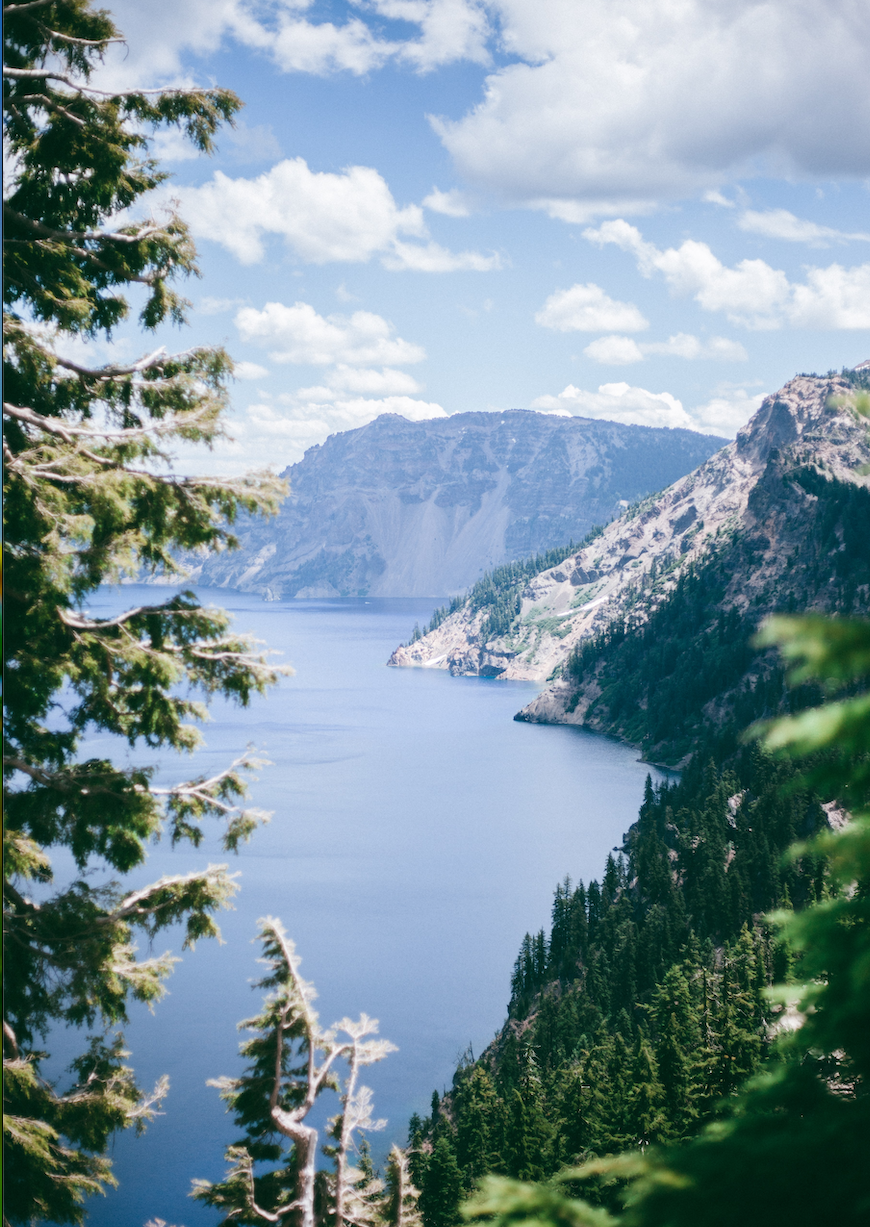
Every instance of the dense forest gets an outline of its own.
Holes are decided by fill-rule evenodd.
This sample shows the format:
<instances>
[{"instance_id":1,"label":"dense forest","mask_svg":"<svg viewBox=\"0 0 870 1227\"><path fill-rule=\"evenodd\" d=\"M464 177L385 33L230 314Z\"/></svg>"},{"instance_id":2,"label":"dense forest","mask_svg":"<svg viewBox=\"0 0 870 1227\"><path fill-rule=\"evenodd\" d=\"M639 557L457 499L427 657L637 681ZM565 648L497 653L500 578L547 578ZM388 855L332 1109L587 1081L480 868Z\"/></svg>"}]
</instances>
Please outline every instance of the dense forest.
<instances>
[{"instance_id":1,"label":"dense forest","mask_svg":"<svg viewBox=\"0 0 870 1227\"><path fill-rule=\"evenodd\" d=\"M781 1062L780 1010L771 986L800 980L806 969L772 917L811 915L829 906L832 887L824 840L847 820L832 798L846 795L845 778L824 772L832 751L809 775L746 735L755 722L797 718L825 698L810 669L790 680L770 637L759 643L758 626L772 610L822 609L845 619L866 612L870 567L870 491L806 466L787 478L812 495L813 518L794 527L803 536L787 567L787 584L766 587L760 562L767 543L761 533L730 537L667 591L652 571L626 616L575 649L565 670L579 688L593 679L601 692L586 717L683 769L680 779L647 788L639 816L620 851L609 857L600 882L561 882L555 890L550 931L525 936L512 973L507 1022L483 1056L462 1061L446 1094L433 1096L431 1114L409 1122L410 1164L426 1227L451 1227L483 1177L530 1182L473 1203L503 1222L587 1223L586 1212L618 1213L627 1194L610 1155L672 1153L673 1147L702 1145L706 1125L739 1110L746 1080ZM569 1204L552 1189L582 1190L584 1201ZM750 592L749 601L734 602L735 587ZM858 1136L870 1142L863 1116ZM581 1164L583 1184L569 1178Z\"/></svg>"},{"instance_id":2,"label":"dense forest","mask_svg":"<svg viewBox=\"0 0 870 1227\"><path fill-rule=\"evenodd\" d=\"M609 858L601 881L572 884L569 878L555 888L550 932L525 937L512 974L509 1018L496 1043L479 1060L459 1067L451 1090L426 1119L411 1121L412 1173L422 1189L426 1225L453 1223L461 1199L487 1171L535 1181L590 1157L691 1136L762 1061L772 1014L763 990L789 973L789 956L774 931L758 918L776 907L801 908L824 893L823 861L812 855L784 863L783 853L797 839L805 839L825 827L826 815L813 793L796 784L794 767L775 760L755 746L745 746L722 767L701 751L679 781L654 788L648 780L645 799L622 852Z\"/></svg>"},{"instance_id":3,"label":"dense forest","mask_svg":"<svg viewBox=\"0 0 870 1227\"><path fill-rule=\"evenodd\" d=\"M581 687L593 680L600 692L586 712L586 723L640 745L650 760L674 765L695 751L708 726L731 722L739 730L763 712L777 709L783 683L774 655L756 650L751 643L763 617L774 611L792 612L810 607L845 616L865 610L870 586L870 489L839 481L810 466L764 479L791 483L812 497L813 516L795 514L794 545L786 561L786 576L750 584L770 543L762 531L733 535L699 563L687 569L665 597L654 564L626 617L612 622L601 635L580 642L568 658L563 673L576 683L575 704ZM781 499L783 518L791 511L787 499Z\"/></svg>"}]
</instances>

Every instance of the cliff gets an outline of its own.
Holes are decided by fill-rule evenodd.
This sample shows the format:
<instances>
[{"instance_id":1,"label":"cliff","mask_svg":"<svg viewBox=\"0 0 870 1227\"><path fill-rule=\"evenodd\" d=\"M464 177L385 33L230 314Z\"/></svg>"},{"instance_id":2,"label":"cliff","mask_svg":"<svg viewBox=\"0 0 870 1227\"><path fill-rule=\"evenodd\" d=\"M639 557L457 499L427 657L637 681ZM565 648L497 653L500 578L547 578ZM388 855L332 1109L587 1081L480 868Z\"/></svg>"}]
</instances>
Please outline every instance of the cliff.
<instances>
[{"instance_id":1,"label":"cliff","mask_svg":"<svg viewBox=\"0 0 870 1227\"><path fill-rule=\"evenodd\" d=\"M488 638L492 625L488 605L469 601L421 639L394 652L389 664L445 668L455 673L553 682L517 716L530 721L584 724L644 741L648 750L657 744L643 712L656 706L656 698L638 685L615 716L616 651L624 636L642 636L655 619L680 620L681 642L671 633L675 653L694 651L699 675L707 672L720 642L736 643L722 677L698 691L697 710L738 686L748 666L743 646L764 614L782 608L850 609L867 607L870 566L870 486L867 424L845 403L855 388L848 378L799 376L766 400L734 441L660 494L631 509L594 540L558 565L538 574L516 594L515 614L504 632ZM678 661L659 667L659 688L672 674L693 689ZM714 622L720 629L715 646L709 636Z\"/></svg>"},{"instance_id":2,"label":"cliff","mask_svg":"<svg viewBox=\"0 0 870 1227\"><path fill-rule=\"evenodd\" d=\"M688 431L651 428L521 411L465 413L418 423L387 414L363 427L329 437L283 473L292 489L278 516L270 522L244 521L238 529L241 550L197 560L190 577L204 585L237 588L277 599L347 595L391 596L440 595L466 590L488 567L582 538L593 524L611 519L624 503L670 483L708 457L725 440Z\"/></svg>"}]
</instances>

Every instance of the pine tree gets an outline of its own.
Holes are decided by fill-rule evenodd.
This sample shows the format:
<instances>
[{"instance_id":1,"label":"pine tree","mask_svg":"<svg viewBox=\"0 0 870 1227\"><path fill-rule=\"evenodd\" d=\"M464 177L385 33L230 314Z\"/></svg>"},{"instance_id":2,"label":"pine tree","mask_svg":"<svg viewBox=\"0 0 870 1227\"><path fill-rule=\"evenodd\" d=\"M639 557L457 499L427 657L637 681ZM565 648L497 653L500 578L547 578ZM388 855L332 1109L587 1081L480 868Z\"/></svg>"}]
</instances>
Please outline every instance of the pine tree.
<instances>
[{"instance_id":1,"label":"pine tree","mask_svg":"<svg viewBox=\"0 0 870 1227\"><path fill-rule=\"evenodd\" d=\"M435 1141L427 1165L419 1200L419 1207L423 1217L424 1227L456 1227L460 1220L459 1207L463 1192L463 1182L454 1147L447 1132L442 1132Z\"/></svg>"},{"instance_id":2,"label":"pine tree","mask_svg":"<svg viewBox=\"0 0 870 1227\"><path fill-rule=\"evenodd\" d=\"M145 860L147 845L163 831L173 841L200 842L203 818L224 821L224 846L232 851L263 816L239 806L249 754L216 775L157 789L148 766L127 767L76 752L84 731L96 729L149 747L195 748L207 698L218 693L245 704L277 674L220 610L203 609L189 592L103 620L87 615L87 601L98 586L151 567L174 571L173 550L233 545L231 523L237 512L274 510L281 483L262 477L229 479L174 476L169 460L173 441L211 443L220 436L231 362L221 349L198 348L173 356L160 349L137 361L92 367L68 357L70 339L108 338L127 313L130 289L143 299L139 322L147 329L184 318L185 304L172 282L196 271L194 249L183 222L170 211L162 220L118 221L166 177L148 155L149 131L164 125L179 127L202 152L240 104L231 93L218 89L107 93L93 87L90 75L108 44L120 37L107 15L83 0L4 5L4 141L10 168L4 198L4 568L5 572L4 927L5 1212L10 1222L82 1221L84 1199L113 1181L105 1149L114 1130L144 1125L167 1089L165 1079L148 1095L137 1086L119 1032L130 1000L156 1001L172 958L135 958L134 933L151 943L163 928L182 921L188 945L217 932L213 916L235 889L223 866L170 878L138 891L99 883L89 872L99 862L121 877ZM44 1075L44 1037L53 1025L94 1027L73 1067L72 1085L63 1091ZM76 880L35 903L27 883L50 884L53 849L69 851Z\"/></svg>"},{"instance_id":3,"label":"pine tree","mask_svg":"<svg viewBox=\"0 0 870 1227\"><path fill-rule=\"evenodd\" d=\"M725 1117L687 1141L664 1148L649 1147L642 1153L595 1161L563 1174L565 1180L610 1178L630 1181L624 1210L616 1218L564 1195L559 1188L489 1179L465 1213L502 1227L525 1222L536 1227L605 1223L617 1227L756 1227L783 1222L802 1227L831 1222L841 1227L861 1227L867 1222L870 1200L867 1164L870 1118L870 768L870 621L810 617L772 619L765 640L779 644L792 664L792 680L819 679L831 689L846 689L845 696L766 726L767 748L795 755L813 755L804 783L851 810L851 822L794 849L795 858L827 861L826 885L806 909L782 911L773 918L790 946L797 983L779 986L781 1014L777 1058L739 1089ZM764 1023L762 944L745 929L724 952L726 963L719 986L708 986L702 1020L704 1045L717 1043L714 994L721 991L731 1013L724 1033L747 1069L754 1061L755 1028ZM651 1020L669 1039L663 1050L671 1059L670 1088L662 1075L665 1095L685 1078L691 1050L682 1004L692 992L682 968L666 977Z\"/></svg>"}]
</instances>

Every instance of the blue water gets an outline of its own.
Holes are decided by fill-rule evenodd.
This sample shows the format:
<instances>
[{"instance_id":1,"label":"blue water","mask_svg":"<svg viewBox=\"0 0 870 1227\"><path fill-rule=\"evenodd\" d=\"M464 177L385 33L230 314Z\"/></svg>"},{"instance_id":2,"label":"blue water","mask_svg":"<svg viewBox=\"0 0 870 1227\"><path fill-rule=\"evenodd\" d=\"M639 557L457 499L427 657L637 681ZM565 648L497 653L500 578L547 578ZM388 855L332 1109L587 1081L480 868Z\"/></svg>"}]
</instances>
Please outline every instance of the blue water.
<instances>
[{"instance_id":1,"label":"blue water","mask_svg":"<svg viewBox=\"0 0 870 1227\"><path fill-rule=\"evenodd\" d=\"M230 866L241 873L237 905L220 920L225 943L204 942L182 959L155 1014L135 1009L126 1036L142 1084L168 1072L172 1088L163 1112L141 1138L122 1134L113 1150L119 1189L88 1204L95 1227L140 1227L150 1217L189 1227L217 1223L218 1215L188 1200L191 1178L221 1178L223 1149L237 1134L208 1078L239 1073L237 1022L257 1011L256 919L268 914L280 916L303 956L303 974L317 985L322 1023L365 1012L380 1019L380 1032L400 1050L367 1072L378 1116L388 1117L388 1129L371 1138L376 1155L403 1136L411 1112L426 1113L433 1089L449 1087L458 1056L469 1044L479 1054L504 1020L511 970L523 935L547 924L554 886L567 874L585 880L600 876L608 852L635 818L648 768L625 745L581 730L514 723L511 716L537 692L534 684L453 678L439 670L385 668L389 653L438 602L422 600L349 600L266 603L244 594L201 591L200 597L233 610L237 629L251 632L281 653L296 673L245 710L215 702L205 748L190 758L162 757L162 783L225 766L251 742L272 760L252 789L252 802L275 813ZM198 850L157 845L134 885L227 859L212 834ZM156 599L154 588L102 592L90 608L100 614ZM94 737L87 751L123 757L124 749ZM170 936L155 943L154 954L181 943Z\"/></svg>"}]
</instances>

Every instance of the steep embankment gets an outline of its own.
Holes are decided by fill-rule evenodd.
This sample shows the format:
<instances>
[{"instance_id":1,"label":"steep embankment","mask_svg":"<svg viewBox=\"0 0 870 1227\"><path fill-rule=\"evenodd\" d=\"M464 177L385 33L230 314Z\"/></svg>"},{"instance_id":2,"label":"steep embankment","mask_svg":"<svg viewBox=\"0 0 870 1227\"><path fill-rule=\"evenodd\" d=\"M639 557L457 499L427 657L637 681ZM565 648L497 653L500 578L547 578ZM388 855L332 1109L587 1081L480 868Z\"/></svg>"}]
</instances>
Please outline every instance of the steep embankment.
<instances>
[{"instance_id":1,"label":"steep embankment","mask_svg":"<svg viewBox=\"0 0 870 1227\"><path fill-rule=\"evenodd\" d=\"M364 427L332 436L284 472L292 489L278 516L270 522L246 521L239 527L240 551L208 557L191 577L206 585L234 587L276 598L352 595L389 596L436 595L465 590L488 567L582 538L592 525L611 518L625 501L660 488L697 465L725 441L685 430L658 429L521 411L472 413L414 423L396 415L384 415Z\"/></svg>"},{"instance_id":2,"label":"steep embankment","mask_svg":"<svg viewBox=\"0 0 870 1227\"><path fill-rule=\"evenodd\" d=\"M668 489L630 510L577 553L541 573L516 592L513 620L493 620L490 605L469 600L422 639L394 651L390 664L446 668L455 673L556 681L519 715L529 721L586 724L642 743L647 754L676 762L690 745L695 724L731 704L740 688L761 678L752 674L751 633L764 614L782 608L850 609L866 605L870 576L870 483L863 469L870 459L866 426L843 401L855 389L848 378L799 376L766 401L736 440Z\"/></svg>"}]
</instances>

